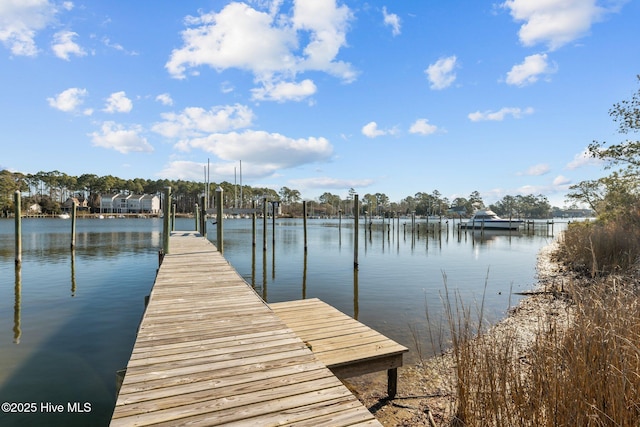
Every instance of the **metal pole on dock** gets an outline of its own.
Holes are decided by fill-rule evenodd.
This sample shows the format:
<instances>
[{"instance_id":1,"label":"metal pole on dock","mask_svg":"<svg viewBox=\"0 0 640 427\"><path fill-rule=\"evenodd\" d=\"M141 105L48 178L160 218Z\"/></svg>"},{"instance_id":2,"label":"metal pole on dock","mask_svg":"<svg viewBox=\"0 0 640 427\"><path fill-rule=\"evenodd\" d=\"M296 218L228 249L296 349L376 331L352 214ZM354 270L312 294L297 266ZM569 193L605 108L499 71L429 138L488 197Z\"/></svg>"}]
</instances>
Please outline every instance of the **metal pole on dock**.
<instances>
[{"instance_id":1,"label":"metal pole on dock","mask_svg":"<svg viewBox=\"0 0 640 427\"><path fill-rule=\"evenodd\" d=\"M304 251L306 254L307 250L307 202L303 200L303 219L304 239Z\"/></svg>"},{"instance_id":2,"label":"metal pole on dock","mask_svg":"<svg viewBox=\"0 0 640 427\"><path fill-rule=\"evenodd\" d=\"M76 245L76 225L77 209L77 205L75 201L72 202L71 219L71 242L70 247L73 251Z\"/></svg>"},{"instance_id":3,"label":"metal pole on dock","mask_svg":"<svg viewBox=\"0 0 640 427\"><path fill-rule=\"evenodd\" d=\"M171 201L171 186L164 187L164 195L163 218L163 247L162 251L164 255L168 254L169 252L170 217Z\"/></svg>"},{"instance_id":4,"label":"metal pole on dock","mask_svg":"<svg viewBox=\"0 0 640 427\"><path fill-rule=\"evenodd\" d=\"M354 211L355 209L354 216L354 269L358 269L358 241L359 225L358 227L359 219L359 197L356 193L354 196Z\"/></svg>"},{"instance_id":5,"label":"metal pole on dock","mask_svg":"<svg viewBox=\"0 0 640 427\"><path fill-rule=\"evenodd\" d=\"M216 189L217 207L216 205L217 210L216 213L217 219L216 223L217 227L217 248L221 255L224 251L223 244L223 190L221 186L218 186Z\"/></svg>"},{"instance_id":6,"label":"metal pole on dock","mask_svg":"<svg viewBox=\"0 0 640 427\"><path fill-rule=\"evenodd\" d=\"M14 195L14 204L15 226L15 263L20 265L22 258L22 238L21 215L21 191L17 190Z\"/></svg>"}]
</instances>

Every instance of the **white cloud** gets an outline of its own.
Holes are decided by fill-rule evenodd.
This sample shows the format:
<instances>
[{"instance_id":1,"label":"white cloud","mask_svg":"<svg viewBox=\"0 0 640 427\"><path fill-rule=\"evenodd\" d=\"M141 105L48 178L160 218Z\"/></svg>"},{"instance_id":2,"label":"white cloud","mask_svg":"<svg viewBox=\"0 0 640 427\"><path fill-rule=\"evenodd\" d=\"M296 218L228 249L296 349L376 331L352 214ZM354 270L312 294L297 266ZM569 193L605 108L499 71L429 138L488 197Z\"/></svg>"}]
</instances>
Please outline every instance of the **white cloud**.
<instances>
[{"instance_id":1,"label":"white cloud","mask_svg":"<svg viewBox=\"0 0 640 427\"><path fill-rule=\"evenodd\" d=\"M558 175L553 181L553 186L565 186L571 184L572 181L569 179L561 175Z\"/></svg>"},{"instance_id":2,"label":"white cloud","mask_svg":"<svg viewBox=\"0 0 640 427\"><path fill-rule=\"evenodd\" d=\"M316 93L317 89L316 85L310 79L306 79L300 83L288 82L281 82L274 84L268 82L261 88L256 88L251 90L253 94L252 99L255 100L268 100L281 102L290 100L295 101L300 101Z\"/></svg>"},{"instance_id":3,"label":"white cloud","mask_svg":"<svg viewBox=\"0 0 640 427\"><path fill-rule=\"evenodd\" d=\"M202 137L209 133L215 133L238 129L246 128L250 126L255 117L253 111L246 106L237 104L232 105L212 107L209 111L199 107L190 107L186 108L180 113L164 113L160 116L165 120L153 125L152 130L168 138L179 138Z\"/></svg>"},{"instance_id":4,"label":"white cloud","mask_svg":"<svg viewBox=\"0 0 640 427\"><path fill-rule=\"evenodd\" d=\"M127 129L123 126L110 121L102 123L101 132L94 132L89 134L94 145L108 149L112 149L124 154L131 152L150 152L154 151L153 147L149 144L145 137L141 136L143 129L139 126L133 126Z\"/></svg>"},{"instance_id":5,"label":"white cloud","mask_svg":"<svg viewBox=\"0 0 640 427\"><path fill-rule=\"evenodd\" d=\"M277 133L271 133L260 131L247 130L241 133L234 132L226 133L214 133L202 137L182 140L176 144L175 148L184 151L189 151L193 149L200 149L215 155L222 160L235 161L239 159L262 167L274 172L279 169L294 167L304 164L325 161L331 156L333 148L327 139L314 137L294 139Z\"/></svg>"},{"instance_id":6,"label":"white cloud","mask_svg":"<svg viewBox=\"0 0 640 427\"><path fill-rule=\"evenodd\" d=\"M35 38L38 32L44 29L52 23L57 12L56 5L46 0L10 1L0 1L0 41L10 50L13 55L24 56L35 56L39 53L35 42Z\"/></svg>"},{"instance_id":7,"label":"white cloud","mask_svg":"<svg viewBox=\"0 0 640 427\"><path fill-rule=\"evenodd\" d=\"M55 98L47 98L48 103L52 107L65 112L75 112L79 106L83 104L85 98L88 94L87 89L74 88L70 88L53 97Z\"/></svg>"},{"instance_id":8,"label":"white cloud","mask_svg":"<svg viewBox=\"0 0 640 427\"><path fill-rule=\"evenodd\" d=\"M57 57L69 61L69 55L73 54L77 56L84 56L87 54L85 50L72 40L77 36L77 33L70 31L62 31L54 34L54 40L52 44L52 49Z\"/></svg>"},{"instance_id":9,"label":"white cloud","mask_svg":"<svg viewBox=\"0 0 640 427\"><path fill-rule=\"evenodd\" d=\"M401 31L400 26L401 26L398 14L388 13L386 7L383 7L384 24L390 26L392 29L392 34L395 36L399 35Z\"/></svg>"},{"instance_id":10,"label":"white cloud","mask_svg":"<svg viewBox=\"0 0 640 427\"><path fill-rule=\"evenodd\" d=\"M173 104L173 100L169 93L164 93L157 96L156 96L155 100L166 106L172 106Z\"/></svg>"},{"instance_id":11,"label":"white cloud","mask_svg":"<svg viewBox=\"0 0 640 427\"><path fill-rule=\"evenodd\" d=\"M540 176L546 174L550 171L550 168L548 164L537 164L530 167L525 171L518 174L519 175L536 176Z\"/></svg>"},{"instance_id":12,"label":"white cloud","mask_svg":"<svg viewBox=\"0 0 640 427\"><path fill-rule=\"evenodd\" d=\"M456 66L457 60L456 55L439 59L434 63L428 66L425 72L427 74L431 89L440 90L448 87L456 80L456 75L454 71Z\"/></svg>"},{"instance_id":13,"label":"white cloud","mask_svg":"<svg viewBox=\"0 0 640 427\"><path fill-rule=\"evenodd\" d=\"M287 92L283 83L290 82L297 90L292 99L297 99L310 92L309 80L299 84L295 82L296 74L308 71L320 71L328 73L348 82L355 80L356 74L351 65L336 59L341 48L346 45L346 32L353 13L345 6L337 6L335 0L324 0L306 1L298 0L294 2L292 15L277 12L283 2L272 2L268 11L257 10L244 3L232 2L219 11L187 18L186 22L190 27L182 32L183 46L173 50L165 67L174 78L185 78L188 70L194 73L196 68L204 65L220 71L230 68L238 68L252 72L256 82L265 88L257 94L265 99L283 100ZM272 88L283 89L285 93L272 95Z\"/></svg>"},{"instance_id":14,"label":"white cloud","mask_svg":"<svg viewBox=\"0 0 640 427\"><path fill-rule=\"evenodd\" d=\"M469 120L476 122L479 121L501 121L505 119L505 117L510 116L517 119L521 118L525 115L533 114L534 109L530 107L525 109L510 107L505 107L496 112L488 110L483 112L477 111L468 115Z\"/></svg>"},{"instance_id":15,"label":"white cloud","mask_svg":"<svg viewBox=\"0 0 640 427\"><path fill-rule=\"evenodd\" d=\"M127 113L131 111L133 107L132 101L126 97L126 93L124 91L120 91L111 94L109 98L107 99L105 107L103 111L110 113Z\"/></svg>"},{"instance_id":16,"label":"white cloud","mask_svg":"<svg viewBox=\"0 0 640 427\"><path fill-rule=\"evenodd\" d=\"M202 181L204 167L209 167L211 181L218 182L227 180L237 172L238 161L226 162L196 162L188 160L173 160L164 166L164 167L157 175L163 178L188 180L193 181ZM247 181L263 178L276 175L277 171L270 165L262 165L250 163L243 160L243 178Z\"/></svg>"},{"instance_id":17,"label":"white cloud","mask_svg":"<svg viewBox=\"0 0 640 427\"><path fill-rule=\"evenodd\" d=\"M556 67L549 66L547 54L536 54L525 57L524 63L513 66L511 70L507 74L506 83L510 85L523 86L534 83L537 81L540 75L546 75L556 72Z\"/></svg>"},{"instance_id":18,"label":"white cloud","mask_svg":"<svg viewBox=\"0 0 640 427\"><path fill-rule=\"evenodd\" d=\"M225 81L221 83L220 88L221 92L227 94L225 93L230 93L234 91L236 89L235 88L232 83L228 81Z\"/></svg>"},{"instance_id":19,"label":"white cloud","mask_svg":"<svg viewBox=\"0 0 640 427\"><path fill-rule=\"evenodd\" d=\"M103 37L102 40L103 44L108 47L115 50L131 56L137 56L139 52L133 51L129 51L122 46L121 44L113 42L107 37Z\"/></svg>"},{"instance_id":20,"label":"white cloud","mask_svg":"<svg viewBox=\"0 0 640 427\"><path fill-rule=\"evenodd\" d=\"M501 4L504 8L509 9L511 15L516 22L524 22L519 31L519 38L523 45L532 46L541 43L546 44L550 50L554 50L587 34L594 23L602 19L605 14L618 11L624 1L610 1L608 7L598 5L596 0L565 0L561 1L549 0L532 1L528 0L508 0Z\"/></svg>"},{"instance_id":21,"label":"white cloud","mask_svg":"<svg viewBox=\"0 0 640 427\"><path fill-rule=\"evenodd\" d=\"M397 133L397 130L394 128L386 130L378 129L378 124L374 121L373 121L363 126L362 131L361 129L362 134L370 138L375 138L379 136L388 135L392 135Z\"/></svg>"},{"instance_id":22,"label":"white cloud","mask_svg":"<svg viewBox=\"0 0 640 427\"><path fill-rule=\"evenodd\" d=\"M569 162L566 166L567 169L572 170L585 166L599 166L603 164L603 160L596 158L592 157L587 149L586 149L581 152L575 155L572 161Z\"/></svg>"},{"instance_id":23,"label":"white cloud","mask_svg":"<svg viewBox=\"0 0 640 427\"><path fill-rule=\"evenodd\" d=\"M429 123L428 124L428 119L418 119L410 126L409 132L413 134L428 135L432 134L438 131L438 127Z\"/></svg>"},{"instance_id":24,"label":"white cloud","mask_svg":"<svg viewBox=\"0 0 640 427\"><path fill-rule=\"evenodd\" d=\"M373 184L375 180L369 179L341 179L329 177L314 177L312 178L307 178L290 180L291 185L298 188L311 189L323 188L330 189L328 188L337 189L358 188L367 187Z\"/></svg>"}]
</instances>

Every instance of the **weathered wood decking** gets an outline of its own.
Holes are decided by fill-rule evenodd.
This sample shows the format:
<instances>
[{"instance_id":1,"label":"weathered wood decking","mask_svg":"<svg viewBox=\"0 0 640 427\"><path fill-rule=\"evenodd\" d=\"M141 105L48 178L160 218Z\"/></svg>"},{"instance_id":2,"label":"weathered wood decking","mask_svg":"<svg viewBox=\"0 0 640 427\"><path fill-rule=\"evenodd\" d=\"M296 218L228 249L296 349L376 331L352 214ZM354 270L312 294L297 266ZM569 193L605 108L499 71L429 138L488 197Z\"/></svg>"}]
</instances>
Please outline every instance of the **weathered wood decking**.
<instances>
[{"instance_id":1,"label":"weathered wood decking","mask_svg":"<svg viewBox=\"0 0 640 427\"><path fill-rule=\"evenodd\" d=\"M395 397L397 388L397 368L403 365L403 355L408 349L316 298L275 303L269 305L281 319L306 343L311 346L313 352L338 378L346 378L384 370L388 371L388 394L391 398Z\"/></svg>"},{"instance_id":2,"label":"weathered wood decking","mask_svg":"<svg viewBox=\"0 0 640 427\"><path fill-rule=\"evenodd\" d=\"M215 249L213 245L194 232L173 232L170 239L170 253L166 255L160 268L142 321L112 418L111 426L158 425L239 425L380 426L372 415L263 301Z\"/></svg>"}]
</instances>

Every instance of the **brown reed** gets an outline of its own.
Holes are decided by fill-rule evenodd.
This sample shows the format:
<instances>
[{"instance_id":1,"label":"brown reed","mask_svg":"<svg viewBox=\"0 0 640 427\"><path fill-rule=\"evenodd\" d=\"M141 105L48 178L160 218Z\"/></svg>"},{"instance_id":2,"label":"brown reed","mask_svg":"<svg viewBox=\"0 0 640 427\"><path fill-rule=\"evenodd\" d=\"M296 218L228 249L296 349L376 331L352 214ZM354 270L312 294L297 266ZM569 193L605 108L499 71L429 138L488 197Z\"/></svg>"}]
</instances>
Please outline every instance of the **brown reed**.
<instances>
[{"instance_id":1,"label":"brown reed","mask_svg":"<svg viewBox=\"0 0 640 427\"><path fill-rule=\"evenodd\" d=\"M617 224L592 225L571 227L560 243L558 260L588 276L588 281L575 278L564 284L563 294L548 295L549 299L561 297L569 301L571 315L568 322L546 315L540 315L533 332L535 337L525 349L518 345L518 335L523 332L515 328L504 328L498 333L482 333L482 320L477 320L457 295L450 295L445 283L444 303L455 367L454 384L456 403L452 426L640 426L640 307L636 274L640 236L635 231Z\"/></svg>"}]
</instances>

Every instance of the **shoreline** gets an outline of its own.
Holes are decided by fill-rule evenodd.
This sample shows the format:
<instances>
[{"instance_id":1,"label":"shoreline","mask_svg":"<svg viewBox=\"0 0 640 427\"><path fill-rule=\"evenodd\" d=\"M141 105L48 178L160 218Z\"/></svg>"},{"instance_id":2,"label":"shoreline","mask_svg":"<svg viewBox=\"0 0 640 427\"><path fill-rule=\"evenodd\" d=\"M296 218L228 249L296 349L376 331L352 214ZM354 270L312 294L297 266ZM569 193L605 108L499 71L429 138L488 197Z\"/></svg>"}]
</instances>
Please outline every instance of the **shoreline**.
<instances>
[{"instance_id":1,"label":"shoreline","mask_svg":"<svg viewBox=\"0 0 640 427\"><path fill-rule=\"evenodd\" d=\"M453 354L448 351L443 354L410 364L404 366L398 369L398 393L395 399L388 400L386 394L386 373L382 372L349 379L344 382L356 396L374 415L385 426L425 426L430 427L447 425L454 414L456 401L454 380L455 374ZM565 280L569 278L552 258L552 254L558 247L557 238L538 252L536 267L536 284L531 293L520 300L517 305L511 308L503 319L482 334L497 339L515 337L515 348L519 359L526 360L527 352L534 340L536 331L551 320L557 325L567 325L571 316L569 304L562 299L555 297L554 293L562 288Z\"/></svg>"}]
</instances>

